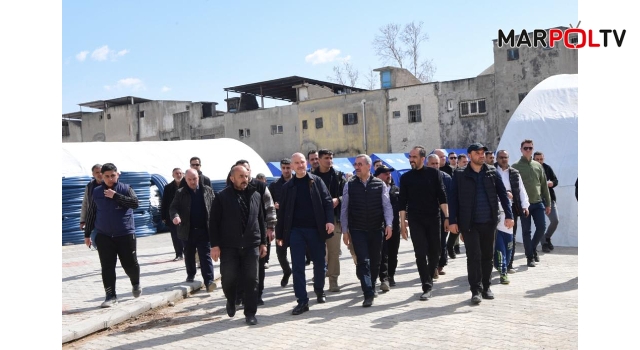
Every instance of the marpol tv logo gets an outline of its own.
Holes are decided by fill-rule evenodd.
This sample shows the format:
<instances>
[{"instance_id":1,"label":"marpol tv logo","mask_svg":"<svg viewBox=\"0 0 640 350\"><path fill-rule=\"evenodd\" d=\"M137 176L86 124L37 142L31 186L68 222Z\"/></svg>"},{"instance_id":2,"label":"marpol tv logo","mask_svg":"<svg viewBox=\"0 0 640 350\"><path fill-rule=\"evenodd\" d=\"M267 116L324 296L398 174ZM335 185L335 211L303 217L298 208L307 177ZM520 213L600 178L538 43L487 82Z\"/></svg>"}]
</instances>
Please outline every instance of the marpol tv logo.
<instances>
[{"instance_id":1,"label":"marpol tv logo","mask_svg":"<svg viewBox=\"0 0 640 350\"><path fill-rule=\"evenodd\" d=\"M516 32L512 28L506 35L504 30L498 30L498 47L502 48L503 46L508 45L513 48L524 47L547 47L552 48L556 46L563 45L569 49L577 49L587 47L607 47L614 44L621 48L626 33L626 29L619 30L615 29L586 30L578 28L580 24L580 20L575 29L570 23L570 28L563 29L553 28L547 30L541 29L535 29L532 33L532 37L527 30L523 29L516 40Z\"/></svg>"}]
</instances>

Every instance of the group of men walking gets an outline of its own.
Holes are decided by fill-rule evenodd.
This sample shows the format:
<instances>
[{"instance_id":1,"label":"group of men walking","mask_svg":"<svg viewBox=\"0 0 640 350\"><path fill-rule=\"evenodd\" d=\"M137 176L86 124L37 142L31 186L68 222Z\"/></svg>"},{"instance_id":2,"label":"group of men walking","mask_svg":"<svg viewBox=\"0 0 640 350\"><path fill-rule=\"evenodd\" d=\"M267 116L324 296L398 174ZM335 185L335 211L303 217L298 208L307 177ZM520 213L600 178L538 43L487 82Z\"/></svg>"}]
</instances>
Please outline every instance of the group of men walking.
<instances>
[{"instance_id":1,"label":"group of men walking","mask_svg":"<svg viewBox=\"0 0 640 350\"><path fill-rule=\"evenodd\" d=\"M210 180L200 172L201 160L193 156L188 170L183 174L180 168L173 169L173 182L166 186L162 202L162 217L169 227L176 255L174 261L184 260L188 282L193 282L196 272L196 254L207 291L214 291L213 261L219 261L227 314L232 318L238 308L244 308L246 323L255 325L258 306L262 305L266 260L272 240L276 239L276 254L283 273L280 287L286 287L292 277L296 304L291 313L297 316L309 310L305 271L306 265L313 262L313 290L318 303L326 303L325 278L329 280L329 292L339 292L341 240L351 253L363 294L363 307L371 307L377 294L375 281L380 280L380 289L385 292L396 286L395 276L400 238L412 241L422 292L419 300L429 300L433 295L433 280L444 274L453 241L459 234L466 247L468 280L473 304L495 297L490 289L492 268L499 270L501 283L510 283L506 274L515 272L512 267L516 228L514 218L520 217L527 265L534 268L539 259L536 248L541 239L543 252L552 251L551 237L557 225L557 210L552 190L558 183L552 169L544 163L544 154L533 151L533 140L524 140L521 146L522 158L509 167L509 154L503 150L496 152L497 163L486 159L487 148L477 142L467 148L469 163L464 167L452 165L443 149L428 156L424 147L416 146L409 153L410 170L401 176L398 188L389 174L395 170L379 163L371 174L372 160L367 154L356 155L355 174L349 178L332 167L333 154L329 149L295 154L280 161L282 177L267 187L263 181L251 178L250 162L241 159L231 168L226 188L214 195ZM138 204L134 191L127 184L119 183L116 166L109 163L99 167L100 175L87 186L81 226L85 233L85 243L89 246L95 241L100 257L106 297L103 307L115 306L115 264L117 256L131 281L134 298L141 294L132 211ZM552 223L545 235L545 214L550 216ZM531 237L531 218L537 231ZM290 251L291 266L287 258L287 247ZM307 170L307 156L312 170ZM97 234L91 238L94 227Z\"/></svg>"}]
</instances>

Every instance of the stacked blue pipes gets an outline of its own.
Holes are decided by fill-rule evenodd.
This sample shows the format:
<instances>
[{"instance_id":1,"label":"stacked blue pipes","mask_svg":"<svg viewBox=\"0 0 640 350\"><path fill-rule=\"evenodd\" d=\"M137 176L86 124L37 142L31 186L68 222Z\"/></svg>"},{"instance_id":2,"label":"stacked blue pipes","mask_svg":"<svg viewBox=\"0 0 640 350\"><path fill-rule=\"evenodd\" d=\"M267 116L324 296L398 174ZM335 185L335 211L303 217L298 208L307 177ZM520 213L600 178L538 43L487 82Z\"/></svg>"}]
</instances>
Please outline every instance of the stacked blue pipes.
<instances>
[{"instance_id":1,"label":"stacked blue pipes","mask_svg":"<svg viewBox=\"0 0 640 350\"><path fill-rule=\"evenodd\" d=\"M134 189L139 201L139 207L134 210L134 218L136 230L136 236L140 237L154 234L158 232L167 231L161 219L159 206L151 206L151 195L150 186L155 185L158 189L161 198L167 182L165 178L156 174L152 175L146 172L122 172L118 181L128 184ZM80 230L80 214L85 187L91 181L91 177L84 176L62 178L62 245L84 243L84 232Z\"/></svg>"}]
</instances>

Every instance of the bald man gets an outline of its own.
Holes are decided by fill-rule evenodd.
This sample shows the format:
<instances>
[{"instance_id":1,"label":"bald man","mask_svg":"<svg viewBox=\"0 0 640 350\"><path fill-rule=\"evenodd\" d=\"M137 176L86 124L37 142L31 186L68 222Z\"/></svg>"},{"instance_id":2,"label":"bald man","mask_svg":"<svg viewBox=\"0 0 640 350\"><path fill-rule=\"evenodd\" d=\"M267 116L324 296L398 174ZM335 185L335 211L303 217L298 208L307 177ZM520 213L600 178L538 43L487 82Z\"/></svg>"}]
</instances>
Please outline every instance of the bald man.
<instances>
[{"instance_id":1,"label":"bald man","mask_svg":"<svg viewBox=\"0 0 640 350\"><path fill-rule=\"evenodd\" d=\"M279 206L276 228L276 237L278 245L291 248L293 282L297 305L292 311L292 315L298 315L309 310L309 300L306 289L305 270L305 253L308 246L314 266L314 289L318 303L326 303L326 296L324 291L325 277L325 241L333 236L334 226L334 210L332 198L326 186L320 177L307 172L307 164L304 155L300 153L294 153L291 158L292 167L295 172L295 177L283 185Z\"/></svg>"},{"instance_id":2,"label":"bald man","mask_svg":"<svg viewBox=\"0 0 640 350\"><path fill-rule=\"evenodd\" d=\"M178 237L183 241L184 251L184 258L187 275L186 282L193 282L197 271L195 257L196 251L199 257L201 273L207 290L210 294L215 289L213 264L210 253L211 248L209 240L209 225L211 210L215 196L212 188L199 182L199 173L193 169L188 169L184 176L187 186L178 189L169 209L169 214L173 224L178 227Z\"/></svg>"}]
</instances>

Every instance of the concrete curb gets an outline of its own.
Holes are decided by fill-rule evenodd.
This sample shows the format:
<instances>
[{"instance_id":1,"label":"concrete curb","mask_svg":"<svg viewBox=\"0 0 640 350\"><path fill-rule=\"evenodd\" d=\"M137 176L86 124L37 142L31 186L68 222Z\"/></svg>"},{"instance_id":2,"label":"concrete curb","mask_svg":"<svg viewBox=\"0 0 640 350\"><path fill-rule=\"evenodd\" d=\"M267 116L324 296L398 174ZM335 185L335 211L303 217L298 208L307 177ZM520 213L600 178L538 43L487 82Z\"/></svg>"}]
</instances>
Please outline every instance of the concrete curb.
<instances>
[{"instance_id":1,"label":"concrete curb","mask_svg":"<svg viewBox=\"0 0 640 350\"><path fill-rule=\"evenodd\" d=\"M191 283L183 282L172 287L166 288L164 292L156 293L145 296L143 286L143 294L140 298L118 305L107 312L89 319L72 324L62 331L62 344L79 339L91 334L108 328L128 320L150 310L181 299L188 295L204 287L203 281L195 281ZM220 285L220 277L214 280L218 288Z\"/></svg>"}]
</instances>

